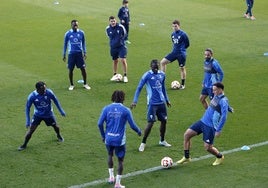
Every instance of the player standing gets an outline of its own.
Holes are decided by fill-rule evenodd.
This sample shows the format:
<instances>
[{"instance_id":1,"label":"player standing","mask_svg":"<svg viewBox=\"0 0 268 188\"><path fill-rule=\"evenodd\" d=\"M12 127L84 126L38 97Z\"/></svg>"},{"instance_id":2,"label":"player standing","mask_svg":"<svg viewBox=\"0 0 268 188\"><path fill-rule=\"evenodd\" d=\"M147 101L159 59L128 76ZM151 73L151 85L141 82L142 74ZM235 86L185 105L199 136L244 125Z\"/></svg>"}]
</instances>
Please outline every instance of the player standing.
<instances>
[{"instance_id":1,"label":"player standing","mask_svg":"<svg viewBox=\"0 0 268 188\"><path fill-rule=\"evenodd\" d=\"M87 58L86 53L85 35L83 30L78 29L78 21L76 20L72 20L71 23L71 29L65 33L64 39L63 54L63 60L65 63L66 59L66 51L68 47L68 60L69 78L70 84L69 89L70 91L74 89L73 76L73 71L75 67L75 66L81 70L81 72L83 79L83 87L88 90L92 88L87 84L87 80L86 65L84 60Z\"/></svg>"},{"instance_id":2,"label":"player standing","mask_svg":"<svg viewBox=\"0 0 268 188\"><path fill-rule=\"evenodd\" d=\"M114 74L112 78L111 77L111 81L113 81L117 80L117 77L116 77L119 59L121 59L123 69L124 73L123 77L123 81L126 83L128 82L127 73L127 63L126 59L127 53L127 48L125 44L125 39L127 35L126 31L123 25L117 23L117 21L114 16L110 16L109 19L109 24L106 28L106 35L109 37L110 53L111 56L113 61L113 72Z\"/></svg>"},{"instance_id":3,"label":"player standing","mask_svg":"<svg viewBox=\"0 0 268 188\"><path fill-rule=\"evenodd\" d=\"M56 121L52 108L51 101L53 101L56 106L63 117L64 115L65 117L65 113L60 104L58 100L52 90L46 88L46 84L44 82L40 81L35 84L36 90L30 93L27 99L26 108L25 113L26 111L26 128L29 128L27 133L26 134L24 143L17 149L20 151L26 149L27 145L33 134L41 122L41 120L45 122L47 126L52 126L57 135L58 141L63 142L64 140L62 136L60 134L60 129L56 122ZM30 121L30 109L33 103L34 105L34 113L32 119L31 123Z\"/></svg>"},{"instance_id":4,"label":"player standing","mask_svg":"<svg viewBox=\"0 0 268 188\"><path fill-rule=\"evenodd\" d=\"M123 171L123 164L126 151L126 123L128 122L130 126L134 131L138 133L139 137L141 135L141 131L134 121L130 109L124 106L123 103L125 99L125 92L117 90L113 92L111 99L113 103L104 107L99 118L98 122L98 126L103 142L105 142L108 155L108 164L109 178L108 183L115 183L115 188L125 188L125 186L121 185L121 179ZM118 167L116 179L114 179L114 172L113 165L114 167L113 158L114 153L118 159ZM104 131L104 122L106 126Z\"/></svg>"},{"instance_id":5,"label":"player standing","mask_svg":"<svg viewBox=\"0 0 268 188\"><path fill-rule=\"evenodd\" d=\"M126 39L125 37L125 41L127 44L131 44L131 43L128 39L129 32L130 18L130 14L128 6L128 0L123 0L122 2L122 6L119 10L118 13L118 17L120 21L121 24L125 27L127 34Z\"/></svg>"},{"instance_id":6,"label":"player standing","mask_svg":"<svg viewBox=\"0 0 268 188\"><path fill-rule=\"evenodd\" d=\"M186 61L187 53L186 49L190 46L188 35L180 28L180 21L178 20L174 20L172 23L173 31L171 35L171 39L173 44L173 48L171 53L170 53L162 59L160 63L162 72L166 72L166 65L173 62L173 61L177 60L179 64L181 76L181 85L179 89L185 89L186 71L185 64L186 66Z\"/></svg>"},{"instance_id":7,"label":"player standing","mask_svg":"<svg viewBox=\"0 0 268 188\"><path fill-rule=\"evenodd\" d=\"M144 136L140 145L139 151L143 152L145 148L147 139L155 122L157 117L160 122L161 122L160 127L160 138L159 145L167 147L172 146L167 142L165 140L166 127L167 119L167 111L166 106L171 107L166 90L165 85L165 73L159 70L159 63L157 59L153 59L150 64L151 70L150 70L143 74L142 78L141 78L136 90L135 95L131 107L132 108L136 107L139 95L144 85L146 85L147 95L147 103L148 107L147 116L147 120L148 124L144 132Z\"/></svg>"}]
</instances>

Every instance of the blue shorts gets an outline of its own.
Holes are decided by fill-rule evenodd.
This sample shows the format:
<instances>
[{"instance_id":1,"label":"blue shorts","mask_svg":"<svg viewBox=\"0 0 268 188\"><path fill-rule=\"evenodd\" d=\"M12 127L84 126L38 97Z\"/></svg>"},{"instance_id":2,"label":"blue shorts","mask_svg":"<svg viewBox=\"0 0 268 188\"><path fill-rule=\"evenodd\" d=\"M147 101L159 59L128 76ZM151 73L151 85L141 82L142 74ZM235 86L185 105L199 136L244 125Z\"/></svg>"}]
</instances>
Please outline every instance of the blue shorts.
<instances>
[{"instance_id":1,"label":"blue shorts","mask_svg":"<svg viewBox=\"0 0 268 188\"><path fill-rule=\"evenodd\" d=\"M214 94L212 88L209 88L203 87L201 91L201 94L204 95L209 96L210 100L212 100L214 96Z\"/></svg>"},{"instance_id":2,"label":"blue shorts","mask_svg":"<svg viewBox=\"0 0 268 188\"><path fill-rule=\"evenodd\" d=\"M52 116L48 118L44 118L37 116L34 115L32 119L31 125L37 126L42 122L40 121L44 121L45 122L47 126L55 126L56 124L56 120L54 116Z\"/></svg>"},{"instance_id":3,"label":"blue shorts","mask_svg":"<svg viewBox=\"0 0 268 188\"><path fill-rule=\"evenodd\" d=\"M68 69L73 70L75 66L78 68L85 68L86 66L82 52L77 52L79 53L73 53L68 55Z\"/></svg>"},{"instance_id":4,"label":"blue shorts","mask_svg":"<svg viewBox=\"0 0 268 188\"><path fill-rule=\"evenodd\" d=\"M186 53L182 53L184 52L178 54L176 53L171 52L171 53L166 56L165 58L171 62L175 61L176 60L178 61L179 67L184 67L186 64Z\"/></svg>"},{"instance_id":5,"label":"blue shorts","mask_svg":"<svg viewBox=\"0 0 268 188\"><path fill-rule=\"evenodd\" d=\"M203 141L208 144L213 144L214 140L215 133L215 129L212 127L210 127L206 125L201 121L200 120L196 122L190 126L190 130L191 129L196 132L197 132L198 135L202 133L203 133Z\"/></svg>"},{"instance_id":6,"label":"blue shorts","mask_svg":"<svg viewBox=\"0 0 268 188\"><path fill-rule=\"evenodd\" d=\"M126 148L125 145L120 146L116 146L106 145L106 148L109 155L113 156L115 152L115 155L119 158L124 158L126 152Z\"/></svg>"},{"instance_id":7,"label":"blue shorts","mask_svg":"<svg viewBox=\"0 0 268 188\"><path fill-rule=\"evenodd\" d=\"M111 48L110 50L110 54L113 60L115 60L119 58L126 58L127 54L127 48L125 46L121 46L117 48Z\"/></svg>"},{"instance_id":8,"label":"blue shorts","mask_svg":"<svg viewBox=\"0 0 268 188\"><path fill-rule=\"evenodd\" d=\"M163 102L163 104L155 105L148 105L147 120L149 122L155 122L156 120L156 115L158 119L160 121L166 121L167 119L167 111L166 106Z\"/></svg>"}]
</instances>

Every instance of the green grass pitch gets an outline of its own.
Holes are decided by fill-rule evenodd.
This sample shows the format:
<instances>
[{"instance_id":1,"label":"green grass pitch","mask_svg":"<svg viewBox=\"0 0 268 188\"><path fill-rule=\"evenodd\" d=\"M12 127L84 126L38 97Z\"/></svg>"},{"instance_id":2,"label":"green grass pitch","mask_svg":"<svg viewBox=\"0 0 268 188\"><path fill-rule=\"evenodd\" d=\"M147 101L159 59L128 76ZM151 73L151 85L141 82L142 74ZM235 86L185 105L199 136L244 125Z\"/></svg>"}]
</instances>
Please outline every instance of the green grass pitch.
<instances>
[{"instance_id":1,"label":"green grass pitch","mask_svg":"<svg viewBox=\"0 0 268 188\"><path fill-rule=\"evenodd\" d=\"M130 1L129 6L131 13L130 40L132 44L128 45L129 84L113 83L109 80L112 75L112 63L109 53L108 40L105 34L105 28L108 24L108 16L117 14L122 1L100 0L58 0L59 4L54 4L55 0L2 0L0 8L1 25L0 60L0 124L1 132L0 157L0 187L5 188L56 188L69 187L107 178L108 174L106 161L107 155L97 128L97 121L103 106L109 104L112 91L119 88L126 92L126 106L130 105L138 82L142 74L149 69L149 63L153 58L162 59L171 49L170 33L172 32L171 23L175 18L180 20L182 29L188 33L191 45L188 51L186 89L182 91L167 90L172 106L168 111L168 121L166 138L172 145L171 149L158 146L159 136L159 125L156 123L147 142L146 150L142 153L137 152L141 139L128 128L127 135L127 151L124 174L157 167L164 156L170 156L175 162L183 156L182 140L184 132L189 125L200 118L204 111L198 99L201 89L203 54L205 48L210 47L214 49L214 56L220 63L225 73L225 92L231 104L235 109L235 113L229 115L221 137L216 139L215 145L221 152L267 141L268 71L268 58L263 55L268 49L268 15L267 11L268 0L256 1L252 10L257 20L253 21L242 18L247 6L244 1L230 0L223 1L207 0L169 0L148 1L136 0ZM268 145L247 150L226 154L224 164L216 167L211 167L214 157L165 170L159 170L122 179L122 184L129 188L136 187L170 188L197 187L268 187L267 175L268 171ZM61 127L65 142L57 144L54 131L42 124L34 134L25 151L20 152L16 149L22 144L26 130L24 109L27 96L33 89L37 80L43 80L54 91L68 115L63 119L55 108L58 123ZM86 32L88 55L87 63L88 81L92 88L89 92L81 88L82 84L76 83L76 89L70 93L67 89L69 85L66 66L62 59L63 34L68 30L72 19L78 19L80 28ZM137 107L133 111L133 115L138 125L144 130L146 123L145 88L140 97ZM196 158L207 155L200 137L193 138L192 157ZM167 86L169 89L171 81L179 79L178 64L175 62L167 66ZM74 81L81 80L80 71L76 69L74 73ZM108 188L112 186L105 183L99 183L93 187Z\"/></svg>"}]
</instances>

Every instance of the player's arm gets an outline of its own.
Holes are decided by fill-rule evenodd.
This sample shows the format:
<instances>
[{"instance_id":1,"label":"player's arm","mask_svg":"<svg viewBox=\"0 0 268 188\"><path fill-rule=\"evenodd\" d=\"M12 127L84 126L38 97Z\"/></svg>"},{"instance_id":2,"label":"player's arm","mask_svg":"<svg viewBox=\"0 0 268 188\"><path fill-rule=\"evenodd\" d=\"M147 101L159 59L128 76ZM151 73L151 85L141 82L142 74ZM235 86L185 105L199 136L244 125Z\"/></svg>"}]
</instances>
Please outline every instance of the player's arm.
<instances>
[{"instance_id":1,"label":"player's arm","mask_svg":"<svg viewBox=\"0 0 268 188\"><path fill-rule=\"evenodd\" d=\"M213 62L213 68L215 69L219 76L219 80L221 83L224 77L224 73L223 70L218 62L214 61Z\"/></svg>"},{"instance_id":2,"label":"player's arm","mask_svg":"<svg viewBox=\"0 0 268 188\"><path fill-rule=\"evenodd\" d=\"M52 100L56 106L58 110L61 114L62 116L66 116L65 112L61 106L60 103L55 95L52 91L47 89L47 93L48 91L50 95Z\"/></svg>"},{"instance_id":3,"label":"player's arm","mask_svg":"<svg viewBox=\"0 0 268 188\"><path fill-rule=\"evenodd\" d=\"M69 40L68 37L68 32L66 32L64 38L63 52L63 58L62 58L65 63L66 60L66 53L68 41Z\"/></svg>"},{"instance_id":4,"label":"player's arm","mask_svg":"<svg viewBox=\"0 0 268 188\"><path fill-rule=\"evenodd\" d=\"M32 105L33 101L31 95L32 94L30 94L27 99L27 101L25 107L26 122L26 128L30 126L30 109Z\"/></svg>"}]
</instances>

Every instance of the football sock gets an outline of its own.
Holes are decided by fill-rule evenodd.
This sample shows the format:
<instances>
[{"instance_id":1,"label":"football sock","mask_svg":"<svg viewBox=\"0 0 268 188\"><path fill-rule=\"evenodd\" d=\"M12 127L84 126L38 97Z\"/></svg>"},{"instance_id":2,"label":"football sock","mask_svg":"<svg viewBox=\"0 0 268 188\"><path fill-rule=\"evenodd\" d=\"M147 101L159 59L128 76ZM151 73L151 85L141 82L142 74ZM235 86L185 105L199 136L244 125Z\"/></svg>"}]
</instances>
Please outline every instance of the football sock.
<instances>
[{"instance_id":1,"label":"football sock","mask_svg":"<svg viewBox=\"0 0 268 188\"><path fill-rule=\"evenodd\" d=\"M110 177L114 177L114 169L113 168L109 168L108 171L109 171L109 175Z\"/></svg>"},{"instance_id":2,"label":"football sock","mask_svg":"<svg viewBox=\"0 0 268 188\"><path fill-rule=\"evenodd\" d=\"M127 76L126 72L125 74L124 72L124 76Z\"/></svg>"},{"instance_id":3,"label":"football sock","mask_svg":"<svg viewBox=\"0 0 268 188\"><path fill-rule=\"evenodd\" d=\"M223 154L219 153L215 156L218 158L222 158L222 155Z\"/></svg>"},{"instance_id":4,"label":"football sock","mask_svg":"<svg viewBox=\"0 0 268 188\"><path fill-rule=\"evenodd\" d=\"M115 76L117 73L114 73Z\"/></svg>"},{"instance_id":5,"label":"football sock","mask_svg":"<svg viewBox=\"0 0 268 188\"><path fill-rule=\"evenodd\" d=\"M116 184L120 184L121 182L121 176L123 175L117 175L116 178Z\"/></svg>"},{"instance_id":6,"label":"football sock","mask_svg":"<svg viewBox=\"0 0 268 188\"><path fill-rule=\"evenodd\" d=\"M190 157L190 153L189 150L184 150L184 154L185 158L189 158Z\"/></svg>"},{"instance_id":7,"label":"football sock","mask_svg":"<svg viewBox=\"0 0 268 188\"><path fill-rule=\"evenodd\" d=\"M182 79L181 81L181 85L185 85L185 79Z\"/></svg>"}]
</instances>

